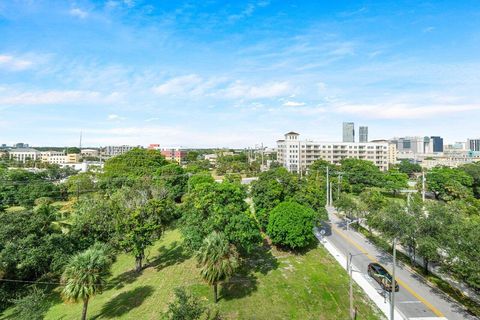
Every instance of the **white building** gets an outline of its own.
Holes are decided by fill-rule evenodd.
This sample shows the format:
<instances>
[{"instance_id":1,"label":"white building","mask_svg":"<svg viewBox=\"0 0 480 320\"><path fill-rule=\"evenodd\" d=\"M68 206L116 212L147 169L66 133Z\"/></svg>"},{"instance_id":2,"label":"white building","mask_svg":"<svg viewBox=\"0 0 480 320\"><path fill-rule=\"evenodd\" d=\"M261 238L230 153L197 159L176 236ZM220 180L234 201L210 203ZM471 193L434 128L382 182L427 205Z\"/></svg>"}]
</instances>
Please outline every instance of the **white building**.
<instances>
[{"instance_id":1,"label":"white building","mask_svg":"<svg viewBox=\"0 0 480 320\"><path fill-rule=\"evenodd\" d=\"M315 161L319 159L325 160L333 164L338 164L344 159L349 158L353 158L371 161L382 171L388 170L389 160L389 142L383 142L360 143L350 142L320 142L304 140L299 140L299 134L294 132L285 133L285 140L277 140L277 161L291 172L297 172L304 171Z\"/></svg>"},{"instance_id":2,"label":"white building","mask_svg":"<svg viewBox=\"0 0 480 320\"><path fill-rule=\"evenodd\" d=\"M81 149L81 154L82 156L93 157L98 157L99 155L99 150L95 149Z\"/></svg>"},{"instance_id":3,"label":"white building","mask_svg":"<svg viewBox=\"0 0 480 320\"><path fill-rule=\"evenodd\" d=\"M41 157L41 152L35 149L29 148L17 148L9 151L9 154L10 158L15 160L21 162L25 163L27 160L31 160L35 161L40 159Z\"/></svg>"},{"instance_id":4,"label":"white building","mask_svg":"<svg viewBox=\"0 0 480 320\"><path fill-rule=\"evenodd\" d=\"M102 154L108 156L115 156L123 154L135 148L141 148L141 146L136 146L122 145L120 146L108 146L104 147L102 151L103 151Z\"/></svg>"},{"instance_id":5,"label":"white building","mask_svg":"<svg viewBox=\"0 0 480 320\"><path fill-rule=\"evenodd\" d=\"M53 151L44 151L46 152L42 152L42 154L41 161L46 163L53 164L79 163L80 159L80 155L78 154L69 154L65 155L63 152Z\"/></svg>"}]
</instances>

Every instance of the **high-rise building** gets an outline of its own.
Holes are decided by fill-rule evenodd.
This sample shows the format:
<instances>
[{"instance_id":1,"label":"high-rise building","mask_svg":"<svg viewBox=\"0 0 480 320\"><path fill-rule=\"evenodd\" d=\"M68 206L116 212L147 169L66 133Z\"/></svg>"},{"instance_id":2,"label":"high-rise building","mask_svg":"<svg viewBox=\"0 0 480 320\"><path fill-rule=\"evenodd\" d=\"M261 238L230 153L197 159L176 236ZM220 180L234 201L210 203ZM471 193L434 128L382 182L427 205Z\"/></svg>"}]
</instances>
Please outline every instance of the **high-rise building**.
<instances>
[{"instance_id":1,"label":"high-rise building","mask_svg":"<svg viewBox=\"0 0 480 320\"><path fill-rule=\"evenodd\" d=\"M299 139L299 134L294 132L285 133L285 138L277 141L277 161L291 172L306 172L308 168L315 160L322 159L334 164L339 164L343 159L350 158L362 159L370 161L383 171L388 169L390 152L389 143L385 141L374 143L332 142L319 142ZM395 161L394 155L392 160Z\"/></svg>"},{"instance_id":2,"label":"high-rise building","mask_svg":"<svg viewBox=\"0 0 480 320\"><path fill-rule=\"evenodd\" d=\"M468 147L470 151L480 151L480 139L468 139L467 142L467 149Z\"/></svg>"},{"instance_id":3,"label":"high-rise building","mask_svg":"<svg viewBox=\"0 0 480 320\"><path fill-rule=\"evenodd\" d=\"M431 140L432 148L434 153L438 153L443 152L443 138L439 136L430 136Z\"/></svg>"},{"instance_id":4,"label":"high-rise building","mask_svg":"<svg viewBox=\"0 0 480 320\"><path fill-rule=\"evenodd\" d=\"M359 141L360 143L364 143L368 142L368 126L360 126L359 129Z\"/></svg>"},{"instance_id":5,"label":"high-rise building","mask_svg":"<svg viewBox=\"0 0 480 320\"><path fill-rule=\"evenodd\" d=\"M354 123L352 122L343 122L343 142L355 142L355 134Z\"/></svg>"}]
</instances>

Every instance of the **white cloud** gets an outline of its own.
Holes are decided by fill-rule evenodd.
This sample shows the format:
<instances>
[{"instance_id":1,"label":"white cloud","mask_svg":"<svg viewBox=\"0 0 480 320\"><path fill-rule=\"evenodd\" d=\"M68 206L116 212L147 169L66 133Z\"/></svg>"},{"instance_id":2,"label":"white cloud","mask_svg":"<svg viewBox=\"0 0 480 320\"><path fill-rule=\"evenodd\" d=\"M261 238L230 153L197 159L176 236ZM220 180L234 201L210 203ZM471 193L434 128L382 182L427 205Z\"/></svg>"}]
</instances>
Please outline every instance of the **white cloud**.
<instances>
[{"instance_id":1,"label":"white cloud","mask_svg":"<svg viewBox=\"0 0 480 320\"><path fill-rule=\"evenodd\" d=\"M144 121L146 122L151 122L160 120L160 118L156 117L152 117L154 118L149 118Z\"/></svg>"},{"instance_id":2,"label":"white cloud","mask_svg":"<svg viewBox=\"0 0 480 320\"><path fill-rule=\"evenodd\" d=\"M89 14L85 11L79 8L72 8L69 12L70 15L77 17L81 19L83 19L87 17L88 15Z\"/></svg>"},{"instance_id":3,"label":"white cloud","mask_svg":"<svg viewBox=\"0 0 480 320\"><path fill-rule=\"evenodd\" d=\"M122 117L116 114L109 114L107 118L107 120L112 121L119 121L127 119L124 117Z\"/></svg>"},{"instance_id":4,"label":"white cloud","mask_svg":"<svg viewBox=\"0 0 480 320\"><path fill-rule=\"evenodd\" d=\"M15 94L11 94L8 96L0 96L0 105L40 105L51 104L66 103L70 104L75 103L79 104L84 103L107 103L117 101L119 97L118 93L113 93L106 95L96 91L69 90L61 91L51 90L53 91L22 92Z\"/></svg>"},{"instance_id":5,"label":"white cloud","mask_svg":"<svg viewBox=\"0 0 480 320\"><path fill-rule=\"evenodd\" d=\"M283 106L290 107L297 107L304 106L305 104L304 102L290 101L286 101L283 105Z\"/></svg>"},{"instance_id":6,"label":"white cloud","mask_svg":"<svg viewBox=\"0 0 480 320\"><path fill-rule=\"evenodd\" d=\"M195 74L191 74L189 75L176 77L171 79L160 85L153 88L154 92L160 95L178 95L190 93L196 89L198 84L202 83L202 78Z\"/></svg>"},{"instance_id":7,"label":"white cloud","mask_svg":"<svg viewBox=\"0 0 480 320\"><path fill-rule=\"evenodd\" d=\"M243 99L254 99L271 98L290 94L290 85L286 82L273 82L262 85L253 86L251 85L247 85L241 82L237 81L228 87L223 91L223 95L228 98Z\"/></svg>"},{"instance_id":8,"label":"white cloud","mask_svg":"<svg viewBox=\"0 0 480 320\"><path fill-rule=\"evenodd\" d=\"M386 103L384 104L341 104L336 106L336 111L342 113L353 114L368 118L389 119L414 119L423 118L445 114L451 114L469 111L480 110L480 104L438 104L424 105L420 106L406 103Z\"/></svg>"},{"instance_id":9,"label":"white cloud","mask_svg":"<svg viewBox=\"0 0 480 320\"><path fill-rule=\"evenodd\" d=\"M0 68L4 68L9 70L18 71L24 70L29 68L33 65L32 61L12 56L13 55L0 55Z\"/></svg>"}]
</instances>

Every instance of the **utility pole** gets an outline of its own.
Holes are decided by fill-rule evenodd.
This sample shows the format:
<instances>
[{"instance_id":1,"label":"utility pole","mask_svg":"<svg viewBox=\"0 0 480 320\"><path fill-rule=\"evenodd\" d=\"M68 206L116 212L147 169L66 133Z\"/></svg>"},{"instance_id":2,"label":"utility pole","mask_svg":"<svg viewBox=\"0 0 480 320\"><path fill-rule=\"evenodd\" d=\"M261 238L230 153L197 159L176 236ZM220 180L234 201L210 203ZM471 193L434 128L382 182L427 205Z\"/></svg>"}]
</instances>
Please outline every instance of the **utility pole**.
<instances>
[{"instance_id":1,"label":"utility pole","mask_svg":"<svg viewBox=\"0 0 480 320\"><path fill-rule=\"evenodd\" d=\"M329 198L330 200L329 191L329 168L327 165L326 170L326 189L327 203L326 203L328 208L328 206L330 206Z\"/></svg>"},{"instance_id":2,"label":"utility pole","mask_svg":"<svg viewBox=\"0 0 480 320\"><path fill-rule=\"evenodd\" d=\"M352 257L353 257L351 253L349 253L348 262L349 281L349 300L350 304L349 308L350 314L351 319L354 319L353 304L353 297L352 270Z\"/></svg>"},{"instance_id":3,"label":"utility pole","mask_svg":"<svg viewBox=\"0 0 480 320\"><path fill-rule=\"evenodd\" d=\"M423 169L422 171L422 201L425 202L425 179L426 181L425 177L425 173Z\"/></svg>"},{"instance_id":4,"label":"utility pole","mask_svg":"<svg viewBox=\"0 0 480 320\"><path fill-rule=\"evenodd\" d=\"M396 238L394 238L393 241L393 255L392 274L391 294L390 311L390 320L394 320L394 316L395 296L395 292L396 282L395 277L396 257Z\"/></svg>"},{"instance_id":5,"label":"utility pole","mask_svg":"<svg viewBox=\"0 0 480 320\"><path fill-rule=\"evenodd\" d=\"M333 190L333 185L334 184L330 183L330 190L329 194L330 200L330 205L333 205L333 194L332 196Z\"/></svg>"},{"instance_id":6,"label":"utility pole","mask_svg":"<svg viewBox=\"0 0 480 320\"><path fill-rule=\"evenodd\" d=\"M340 171L338 174L338 180L337 195L337 200L339 199L341 192L341 188L342 176Z\"/></svg>"}]
</instances>

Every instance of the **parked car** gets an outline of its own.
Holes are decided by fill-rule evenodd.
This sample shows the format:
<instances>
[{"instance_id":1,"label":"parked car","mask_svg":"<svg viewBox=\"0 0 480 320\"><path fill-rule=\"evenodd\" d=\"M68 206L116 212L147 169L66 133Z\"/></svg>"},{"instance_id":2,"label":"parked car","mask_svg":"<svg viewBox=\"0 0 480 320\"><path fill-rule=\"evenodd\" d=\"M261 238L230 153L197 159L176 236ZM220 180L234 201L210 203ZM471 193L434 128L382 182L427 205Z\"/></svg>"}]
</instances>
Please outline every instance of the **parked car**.
<instances>
[{"instance_id":1,"label":"parked car","mask_svg":"<svg viewBox=\"0 0 480 320\"><path fill-rule=\"evenodd\" d=\"M377 263L370 263L368 266L368 273L373 279L379 283L383 290L390 291L392 290L392 277L390 274L384 267ZM395 291L398 292L399 290L399 286L397 281L395 281Z\"/></svg>"}]
</instances>

